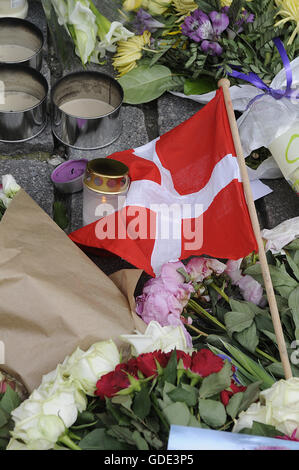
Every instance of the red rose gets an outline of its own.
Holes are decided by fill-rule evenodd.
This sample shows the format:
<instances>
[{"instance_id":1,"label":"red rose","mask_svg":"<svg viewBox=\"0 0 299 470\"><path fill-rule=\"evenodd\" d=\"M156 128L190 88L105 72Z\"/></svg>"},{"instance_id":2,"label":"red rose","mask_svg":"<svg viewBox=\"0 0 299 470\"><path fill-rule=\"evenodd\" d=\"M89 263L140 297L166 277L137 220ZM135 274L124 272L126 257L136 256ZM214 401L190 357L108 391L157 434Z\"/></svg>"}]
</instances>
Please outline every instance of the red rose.
<instances>
[{"instance_id":1,"label":"red rose","mask_svg":"<svg viewBox=\"0 0 299 470\"><path fill-rule=\"evenodd\" d=\"M183 351L179 350L176 351L177 357L177 361L178 363L181 358L183 360L183 364L185 369L189 369L191 367L191 363L192 359L191 356ZM172 353L172 351L171 351L165 355L169 356L168 357L168 361L169 360Z\"/></svg>"},{"instance_id":2,"label":"red rose","mask_svg":"<svg viewBox=\"0 0 299 470\"><path fill-rule=\"evenodd\" d=\"M137 360L138 369L140 370L145 377L149 377L157 374L157 369L156 360L160 364L162 368L165 368L168 362L169 358L166 354L159 350L160 351L156 351L149 353L145 353L138 356L136 360Z\"/></svg>"},{"instance_id":3,"label":"red rose","mask_svg":"<svg viewBox=\"0 0 299 470\"><path fill-rule=\"evenodd\" d=\"M241 385L236 384L233 380L232 380L229 388L221 392L220 395L221 400L224 406L227 406L229 402L229 399L235 394L240 392L244 392L246 389L246 387Z\"/></svg>"},{"instance_id":4,"label":"red rose","mask_svg":"<svg viewBox=\"0 0 299 470\"><path fill-rule=\"evenodd\" d=\"M192 353L191 371L198 374L202 377L206 377L213 373L219 372L222 368L224 364L223 360L208 349L202 349L199 351Z\"/></svg>"},{"instance_id":5,"label":"red rose","mask_svg":"<svg viewBox=\"0 0 299 470\"><path fill-rule=\"evenodd\" d=\"M104 375L99 379L96 385L97 391L94 393L102 399L106 397L109 398L113 397L119 391L127 388L131 385L128 377L128 373L136 378L137 378L137 366L135 360L131 360L127 363L129 364L123 363L117 365L114 371Z\"/></svg>"},{"instance_id":6,"label":"red rose","mask_svg":"<svg viewBox=\"0 0 299 470\"><path fill-rule=\"evenodd\" d=\"M110 398L114 396L120 389L121 388L115 388L115 386L113 382L114 372L115 371L113 371L109 373L104 375L97 381L95 395L100 397L101 399L105 399L105 397Z\"/></svg>"}]
</instances>

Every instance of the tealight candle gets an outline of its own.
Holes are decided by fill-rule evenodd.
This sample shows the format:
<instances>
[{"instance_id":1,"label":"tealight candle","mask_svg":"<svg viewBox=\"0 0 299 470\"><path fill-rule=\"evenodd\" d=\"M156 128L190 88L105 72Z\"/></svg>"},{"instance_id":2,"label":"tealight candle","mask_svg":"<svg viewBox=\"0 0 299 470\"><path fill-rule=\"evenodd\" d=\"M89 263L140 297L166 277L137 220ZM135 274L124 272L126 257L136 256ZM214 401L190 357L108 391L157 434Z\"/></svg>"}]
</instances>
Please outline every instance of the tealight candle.
<instances>
[{"instance_id":1,"label":"tealight candle","mask_svg":"<svg viewBox=\"0 0 299 470\"><path fill-rule=\"evenodd\" d=\"M106 215L109 215L120 209L124 205L125 197L129 187L128 167L121 162L112 159L102 158L92 160L88 163L84 179L83 190L83 226L87 225L101 218Z\"/></svg>"},{"instance_id":2,"label":"tealight candle","mask_svg":"<svg viewBox=\"0 0 299 470\"><path fill-rule=\"evenodd\" d=\"M28 11L28 1L26 0L1 0L0 3L0 17L11 17L26 18Z\"/></svg>"},{"instance_id":3,"label":"tealight candle","mask_svg":"<svg viewBox=\"0 0 299 470\"><path fill-rule=\"evenodd\" d=\"M87 159L83 159L79 160L70 160L63 163L57 167L55 169L52 173L51 176L52 181L58 190L63 193L73 193L81 191L83 188L83 180L88 161Z\"/></svg>"}]
</instances>

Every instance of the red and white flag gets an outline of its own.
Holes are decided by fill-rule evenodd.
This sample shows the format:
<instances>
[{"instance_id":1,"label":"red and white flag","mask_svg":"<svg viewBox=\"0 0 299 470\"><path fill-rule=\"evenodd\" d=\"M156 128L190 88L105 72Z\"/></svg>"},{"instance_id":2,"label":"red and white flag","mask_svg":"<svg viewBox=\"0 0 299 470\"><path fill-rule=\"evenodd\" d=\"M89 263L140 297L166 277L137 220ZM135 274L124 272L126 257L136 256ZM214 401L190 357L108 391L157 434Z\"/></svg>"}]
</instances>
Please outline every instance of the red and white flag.
<instances>
[{"instance_id":1,"label":"red and white flag","mask_svg":"<svg viewBox=\"0 0 299 470\"><path fill-rule=\"evenodd\" d=\"M159 274L160 269L165 262L185 259L192 255L208 255L220 258L239 259L258 249L246 203L238 164L224 100L223 91L219 89L214 99L192 117L167 133L141 147L113 154L109 157L125 163L129 168L129 174L131 181L124 208L70 234L70 238L79 245L104 249L114 253L153 276Z\"/></svg>"}]
</instances>

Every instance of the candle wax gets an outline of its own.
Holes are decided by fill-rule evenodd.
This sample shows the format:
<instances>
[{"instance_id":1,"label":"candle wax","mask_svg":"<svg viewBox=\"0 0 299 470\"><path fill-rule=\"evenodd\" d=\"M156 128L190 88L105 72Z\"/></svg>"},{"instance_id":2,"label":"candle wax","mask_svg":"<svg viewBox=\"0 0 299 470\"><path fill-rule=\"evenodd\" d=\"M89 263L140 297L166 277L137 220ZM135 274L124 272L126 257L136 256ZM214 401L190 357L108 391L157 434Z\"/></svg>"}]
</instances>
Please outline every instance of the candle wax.
<instances>
[{"instance_id":1,"label":"candle wax","mask_svg":"<svg viewBox=\"0 0 299 470\"><path fill-rule=\"evenodd\" d=\"M34 96L30 94L23 92L8 91L4 93L4 103L1 103L0 99L0 111L4 111L8 112L15 111L24 111L29 109L33 107L38 104L40 100Z\"/></svg>"},{"instance_id":2,"label":"candle wax","mask_svg":"<svg viewBox=\"0 0 299 470\"><path fill-rule=\"evenodd\" d=\"M108 103L97 99L79 98L81 99L77 99L71 100L59 106L61 110L70 115L80 118L96 118L107 114L113 111L114 107Z\"/></svg>"},{"instance_id":3,"label":"candle wax","mask_svg":"<svg viewBox=\"0 0 299 470\"><path fill-rule=\"evenodd\" d=\"M0 44L0 62L5 62L7 63L12 62L17 62L29 59L30 58L34 55L35 51L26 47L18 45L17 45Z\"/></svg>"}]
</instances>

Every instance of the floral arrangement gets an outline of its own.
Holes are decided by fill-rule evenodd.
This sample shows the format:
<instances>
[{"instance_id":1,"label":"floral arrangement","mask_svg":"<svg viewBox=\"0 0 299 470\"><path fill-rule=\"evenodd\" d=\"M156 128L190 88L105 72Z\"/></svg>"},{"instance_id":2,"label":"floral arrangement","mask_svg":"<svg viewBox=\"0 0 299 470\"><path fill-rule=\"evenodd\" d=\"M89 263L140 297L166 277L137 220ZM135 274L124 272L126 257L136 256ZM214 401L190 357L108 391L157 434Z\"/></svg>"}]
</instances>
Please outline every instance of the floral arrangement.
<instances>
[{"instance_id":1,"label":"floral arrangement","mask_svg":"<svg viewBox=\"0 0 299 470\"><path fill-rule=\"evenodd\" d=\"M154 320L163 325L181 325L185 333L187 344L196 347L209 346L215 353L228 355L238 369L240 381L244 386L261 379L261 389L269 388L276 380L281 379L284 375L277 348L275 333L267 303L259 261L257 256L253 254L243 260L222 262L217 260L203 257L190 259L185 265L181 262L165 264L157 278L151 279L145 284L142 294L136 298L136 311L146 323ZM299 360L295 357L298 338L299 248L298 239L292 239L291 232L297 236L298 220L288 221L288 230L285 224L265 233L267 240L269 266L281 319L285 340L292 365L292 370L295 377L299 377Z\"/></svg>"},{"instance_id":2,"label":"floral arrangement","mask_svg":"<svg viewBox=\"0 0 299 470\"><path fill-rule=\"evenodd\" d=\"M227 356L216 354L204 347L197 350L189 349L180 327L162 327L156 322L151 322L144 334L122 335L122 339L131 345L131 356L124 360L114 342L110 340L94 344L85 352L78 349L53 371L43 377L41 385L25 400L14 391L15 385L11 380L2 381L0 391L1 445L8 450L155 450L166 449L171 425L180 425L275 437L282 439L297 440L299 423L298 410L298 394L299 378L282 380L260 392L260 381L245 386L240 383L238 370Z\"/></svg>"},{"instance_id":3,"label":"floral arrangement","mask_svg":"<svg viewBox=\"0 0 299 470\"><path fill-rule=\"evenodd\" d=\"M0 220L1 220L5 212L11 201L16 194L20 189L20 187L17 183L13 176L9 174L2 176L2 181L0 187Z\"/></svg>"},{"instance_id":4,"label":"floral arrangement","mask_svg":"<svg viewBox=\"0 0 299 470\"><path fill-rule=\"evenodd\" d=\"M99 12L91 0L43 0L43 3L53 4L60 25L64 25L75 44L77 53L84 64L88 62L102 63L105 57L111 59L125 93L125 103L136 104L151 101L168 90L182 91L187 95L203 94L216 89L218 79L228 75L234 70L247 74L254 73L267 83L271 82L283 66L280 55L272 40L278 36L283 42L290 60L297 56L299 48L299 8L297 0L122 0L122 16L125 26L119 21L111 22ZM238 78L230 78L233 84L245 83ZM115 15L119 15L115 5Z\"/></svg>"},{"instance_id":5,"label":"floral arrangement","mask_svg":"<svg viewBox=\"0 0 299 470\"><path fill-rule=\"evenodd\" d=\"M8 450L43 450L69 448L73 450L110 449L136 449L141 450L166 448L171 424L217 429L230 429L237 415L257 399L260 381L246 388L239 383L236 369L227 358L218 356L206 348L196 351L186 348L186 343L180 327L162 327L152 322L144 335L122 335L123 339L131 344L133 356L126 361L122 360L116 345L111 340L93 344L86 353L78 349L53 371L43 377L41 385L20 405L20 400L14 402L17 407L10 413L15 426L10 433L12 437L7 447ZM136 347L140 349L143 342L142 350L152 350L135 355Z\"/></svg>"}]
</instances>

